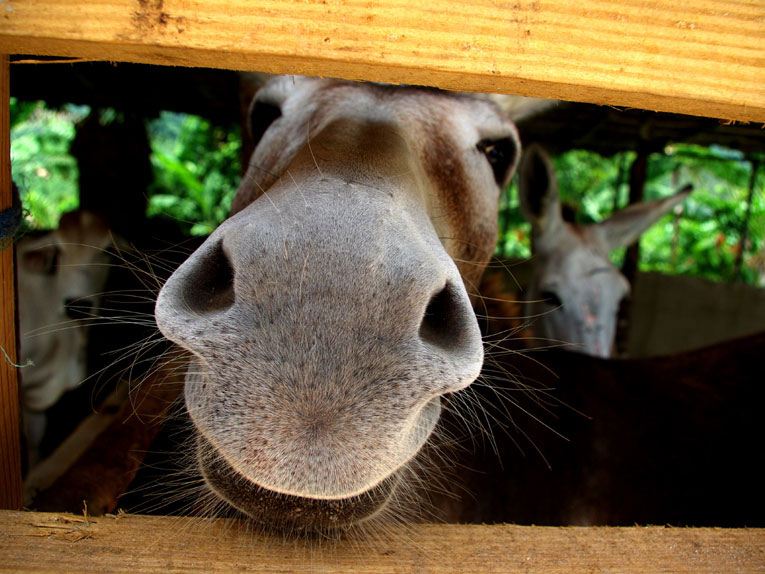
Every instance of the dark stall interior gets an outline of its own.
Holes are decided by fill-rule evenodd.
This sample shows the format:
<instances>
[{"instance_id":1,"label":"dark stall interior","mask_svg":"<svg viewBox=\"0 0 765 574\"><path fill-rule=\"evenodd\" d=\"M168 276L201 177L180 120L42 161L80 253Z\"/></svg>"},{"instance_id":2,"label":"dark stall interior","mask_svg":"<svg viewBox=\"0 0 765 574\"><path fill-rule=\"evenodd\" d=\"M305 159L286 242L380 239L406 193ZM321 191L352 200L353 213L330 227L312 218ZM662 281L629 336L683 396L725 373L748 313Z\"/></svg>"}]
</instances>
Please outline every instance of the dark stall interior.
<instances>
[{"instance_id":1,"label":"dark stall interior","mask_svg":"<svg viewBox=\"0 0 765 574\"><path fill-rule=\"evenodd\" d=\"M116 262L102 301L101 325L92 327L89 352L88 382L68 394L47 412L48 426L41 448L44 457L53 453L81 422L98 410L100 436L82 448L79 456L28 501L34 509L81 511L83 497L89 500L88 512L113 512L130 498L121 498L145 453L171 447L150 445L163 426L158 422L169 412L176 412L180 389L175 376L181 357L161 366L158 351L167 345L157 339L153 318L153 296L169 274L204 238L186 236L176 220L146 216L148 191L153 179L146 122L167 111L198 115L223 128L238 127L242 132L241 161L244 166L252 150L246 131L247 107L261 77L226 71L93 62L72 64L11 64L11 96L21 101L44 101L49 109L72 103L91 107L91 115L77 126L71 150L79 168L79 207L102 214L122 243L113 251ZM722 147L737 151L752 167L749 205L762 190L762 169L765 141L761 125L577 103L562 102L517 123L524 144L540 143L554 156L573 149L589 150L606 157L629 150L635 156L622 167L630 204L642 201L647 161L652 154L663 154L668 145L680 143ZM726 376L737 381L714 402L700 406L700 412L721 413L737 421L715 445L718 449L732 448L725 463L755 465L763 458L757 440L762 437L750 410L736 416L737 400L759 405L763 396L739 371ZM550 509L555 499L539 508L517 510L518 521L557 524L562 519ZM656 359L655 366L634 362L634 370L650 378L650 368L660 369L668 378L683 379L683 371L670 359ZM624 305L615 343L623 356L628 353L631 306ZM638 275L639 245L626 252L621 270L633 285ZM754 365L763 341L755 335L744 344L742 372ZM653 440L661 440L662 432L682 433L683 417L665 427L653 419L646 425ZM748 526L763 525L762 497L738 517ZM762 290L751 287L754 318L764 314ZM693 499L681 501L693 524L709 524L705 517L692 509ZM588 370L575 360L552 358L571 373ZM549 477L534 466L522 480L543 484ZM717 341L755 332L748 326L721 334ZM108 110L120 120L107 123L99 122L98 110ZM607 376L625 377L632 367L624 362ZM535 406L541 419L558 407L541 403ZM626 411L631 397L621 394L613 399ZM474 490L492 488L492 482L475 479ZM763 233L747 221L742 224L742 233ZM634 523L652 519L633 507ZM640 489L638 477L622 477L631 487ZM638 409L648 409L646 396L634 399ZM753 476L740 478L744 487L754 489ZM630 467L619 459L616 472L627 474ZM724 516L724 503L717 501L712 511ZM126 454L127 445L139 445L140 454ZM499 502L497 520L507 519L504 509ZM545 378L533 365L529 377ZM546 447L554 459L560 445ZM641 425L638 412L628 423ZM614 523L604 512L602 524ZM613 497L623 496L623 490L613 489ZM693 480L690 471L682 479ZM473 459L464 464L483 464ZM572 394L572 400L587 401ZM505 453L509 461L517 455Z\"/></svg>"}]
</instances>

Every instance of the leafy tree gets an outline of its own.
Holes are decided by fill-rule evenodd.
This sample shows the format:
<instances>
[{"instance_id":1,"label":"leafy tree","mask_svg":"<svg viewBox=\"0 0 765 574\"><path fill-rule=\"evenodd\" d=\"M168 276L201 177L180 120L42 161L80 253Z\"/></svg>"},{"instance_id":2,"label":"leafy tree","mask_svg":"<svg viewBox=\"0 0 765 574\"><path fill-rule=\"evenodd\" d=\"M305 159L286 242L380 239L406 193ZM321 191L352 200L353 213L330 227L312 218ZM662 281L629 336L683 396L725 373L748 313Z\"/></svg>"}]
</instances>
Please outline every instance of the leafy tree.
<instances>
[{"instance_id":1,"label":"leafy tree","mask_svg":"<svg viewBox=\"0 0 765 574\"><path fill-rule=\"evenodd\" d=\"M43 102L21 102L11 97L10 106L11 130L11 153L12 175L18 186L26 212L26 223L35 228L56 228L61 214L78 206L78 170L75 160L67 153L75 134L75 123L88 115L89 109L85 106L68 105L57 111L46 108Z\"/></svg>"},{"instance_id":2,"label":"leafy tree","mask_svg":"<svg viewBox=\"0 0 765 574\"><path fill-rule=\"evenodd\" d=\"M191 235L205 235L210 233L228 214L240 175L240 160L241 140L238 128L226 130L198 116L163 112L159 119L149 123L149 134L151 142L155 182L150 191L148 216L163 214L179 219Z\"/></svg>"},{"instance_id":3,"label":"leafy tree","mask_svg":"<svg viewBox=\"0 0 765 574\"><path fill-rule=\"evenodd\" d=\"M499 232L495 255L506 258L525 259L531 256L531 226L521 214L518 190L518 178L517 173L510 184L504 189L500 200L499 219Z\"/></svg>"},{"instance_id":4,"label":"leafy tree","mask_svg":"<svg viewBox=\"0 0 765 574\"><path fill-rule=\"evenodd\" d=\"M735 280L735 263L739 249L744 249L741 279L754 285L760 281L753 262L765 246L765 198L762 193L762 186L756 183L748 225L746 219L748 194L753 164L739 152L717 147L704 148L697 146L677 145L668 147L664 154L652 156L648 172L647 198L667 195L675 191L679 184L689 182L694 185L694 191L680 210L681 215L671 214L645 233L641 241L641 269L694 275L715 280ZM741 245L741 234L746 223L749 231L746 246Z\"/></svg>"},{"instance_id":5,"label":"leafy tree","mask_svg":"<svg viewBox=\"0 0 765 574\"><path fill-rule=\"evenodd\" d=\"M740 279L751 284L763 284L765 279L765 203L761 181L756 185L747 225L746 220L748 194L753 164L739 152L714 146L708 148L679 144L666 147L663 154L653 154L649 159L644 190L646 200L669 196L687 183L693 184L694 191L684 205L667 215L642 235L640 269L693 275L715 280L735 280L735 266L739 250L744 249ZM636 155L632 152L621 153L608 158L584 150L573 150L554 158L562 203L573 206L576 221L582 223L601 221L613 213L615 207L624 207L628 191L626 171ZM506 257L527 257L530 252L530 226L521 219L518 205L517 184L515 180L505 191L500 210L500 238L496 254ZM615 263L620 264L623 250L611 254ZM748 228L746 246L740 243L745 224Z\"/></svg>"},{"instance_id":6,"label":"leafy tree","mask_svg":"<svg viewBox=\"0 0 765 574\"><path fill-rule=\"evenodd\" d=\"M738 151L712 146L708 148L677 144L649 157L645 190L646 200L668 196L687 183L692 183L695 190L682 207L669 214L642 235L640 269L694 275L716 280L740 279L751 284L765 284L765 196L761 172L750 207L747 202L753 164ZM226 217L240 177L241 143L238 126L220 127L198 116L165 112L147 124L151 145L155 181L149 192L148 216L165 215L178 219L189 234L207 235ZM75 124L91 113L87 107L65 106L58 110L47 109L43 102L22 102L11 99L12 174L20 188L31 227L56 227L61 212L78 207L76 161L67 153L75 133ZM573 150L554 158L562 201L571 208L575 220L581 223L599 222L627 203L627 171L636 154L627 151L607 158L584 150ZM496 251L499 256L526 258L530 256L530 227L520 213L516 178L502 195L499 217L500 233ZM119 121L119 115L101 111L100 121ZM748 217L747 241L742 244L742 234ZM618 265L622 250L611 255ZM736 269L740 251L742 263L740 271Z\"/></svg>"}]
</instances>

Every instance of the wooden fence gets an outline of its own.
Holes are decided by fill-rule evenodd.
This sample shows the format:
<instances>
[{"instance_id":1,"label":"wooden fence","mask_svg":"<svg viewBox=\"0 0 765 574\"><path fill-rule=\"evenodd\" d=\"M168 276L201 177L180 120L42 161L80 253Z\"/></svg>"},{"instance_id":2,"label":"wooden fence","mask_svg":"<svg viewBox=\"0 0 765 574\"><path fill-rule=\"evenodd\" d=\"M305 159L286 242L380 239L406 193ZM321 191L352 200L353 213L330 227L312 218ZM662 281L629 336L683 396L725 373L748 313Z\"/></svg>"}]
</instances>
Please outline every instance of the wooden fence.
<instances>
[{"instance_id":1,"label":"wooden fence","mask_svg":"<svg viewBox=\"0 0 765 574\"><path fill-rule=\"evenodd\" d=\"M669 0L556 0L481 0L412 2L408 0L258 0L0 0L0 54L22 54L313 75L435 86L448 89L508 93L708 116L730 121L765 122L765 5L759 0L705 0L683 4ZM0 511L0 570L174 572L204 571L495 572L653 571L692 572L753 571L765 569L765 533L760 530L633 528L545 528L502 526L412 526L401 530L391 545L381 539L367 547L328 543L310 550L277 540L264 541L225 521L208 524L203 537L190 536L195 527L182 519L133 517L82 520L76 517ZM15 356L13 269L10 249L0 251L0 430L0 506L16 509L21 501ZM0 211L10 206L8 58L0 55Z\"/></svg>"}]
</instances>

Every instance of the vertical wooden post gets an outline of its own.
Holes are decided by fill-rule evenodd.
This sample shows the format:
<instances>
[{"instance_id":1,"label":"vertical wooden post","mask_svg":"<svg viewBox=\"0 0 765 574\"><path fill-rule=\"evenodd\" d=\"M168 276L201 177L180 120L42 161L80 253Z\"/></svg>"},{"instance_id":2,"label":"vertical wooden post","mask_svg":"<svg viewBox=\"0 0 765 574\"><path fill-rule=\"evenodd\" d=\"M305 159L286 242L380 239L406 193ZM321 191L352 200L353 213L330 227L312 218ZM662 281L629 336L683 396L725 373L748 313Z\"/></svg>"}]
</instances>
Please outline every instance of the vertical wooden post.
<instances>
[{"instance_id":1,"label":"vertical wooden post","mask_svg":"<svg viewBox=\"0 0 765 574\"><path fill-rule=\"evenodd\" d=\"M637 151L637 155L630 168L629 181L629 205L641 202L644 197L644 186L646 175L647 161L650 151L648 146L642 145ZM633 284L637 271L640 253L639 246L639 239L634 244L628 247L627 249L622 267L622 272L630 283Z\"/></svg>"},{"instance_id":2,"label":"vertical wooden post","mask_svg":"<svg viewBox=\"0 0 765 574\"><path fill-rule=\"evenodd\" d=\"M630 167L629 174L629 195L628 206L643 200L643 196L648 156L650 152L648 145L644 144L638 148L636 157ZM628 342L631 306L631 296L623 301L618 313L614 347L613 352L615 356L620 357L627 356L629 340ZM621 270L631 286L633 285L637 272L639 257L639 239L626 250Z\"/></svg>"},{"instance_id":3,"label":"vertical wooden post","mask_svg":"<svg viewBox=\"0 0 765 574\"><path fill-rule=\"evenodd\" d=\"M733 281L741 281L743 258L745 252L748 239L749 229L751 217L751 210L754 199L755 186L760 163L757 159L750 159L751 173L747 201L747 206L744 219L741 226L738 248L734 265Z\"/></svg>"},{"instance_id":4,"label":"vertical wooden post","mask_svg":"<svg viewBox=\"0 0 765 574\"><path fill-rule=\"evenodd\" d=\"M616 212L621 208L620 201L620 191L622 183L626 183L627 177L627 170L628 156L627 152L622 152L619 164L616 184L615 186L612 212Z\"/></svg>"},{"instance_id":5,"label":"vertical wooden post","mask_svg":"<svg viewBox=\"0 0 765 574\"><path fill-rule=\"evenodd\" d=\"M17 369L13 363L17 362L16 347L15 287L13 261L13 248L0 249L0 348L0 430L0 508L17 509L22 507L20 439L19 432L19 399L17 377ZM0 211L11 208L12 202L10 154L9 59L7 55L0 53Z\"/></svg>"}]
</instances>

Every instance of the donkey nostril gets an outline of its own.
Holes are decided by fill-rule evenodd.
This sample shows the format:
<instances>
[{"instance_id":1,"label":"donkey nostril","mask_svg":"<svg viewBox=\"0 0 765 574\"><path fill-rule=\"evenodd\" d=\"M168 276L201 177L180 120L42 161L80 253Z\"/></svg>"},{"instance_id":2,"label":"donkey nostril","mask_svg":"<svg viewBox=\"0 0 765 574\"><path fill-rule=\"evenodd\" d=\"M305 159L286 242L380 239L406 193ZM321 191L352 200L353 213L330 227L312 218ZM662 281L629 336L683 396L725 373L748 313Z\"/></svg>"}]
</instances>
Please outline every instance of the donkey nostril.
<instances>
[{"instance_id":1,"label":"donkey nostril","mask_svg":"<svg viewBox=\"0 0 765 574\"><path fill-rule=\"evenodd\" d=\"M68 298L64 300L64 309L67 316L73 319L82 319L91 317L94 305L93 300L88 298Z\"/></svg>"},{"instance_id":2,"label":"donkey nostril","mask_svg":"<svg viewBox=\"0 0 765 574\"><path fill-rule=\"evenodd\" d=\"M197 312L211 312L223 310L234 304L234 271L222 247L222 242L218 242L197 264L190 272L184 283L183 295L184 303Z\"/></svg>"},{"instance_id":3,"label":"donkey nostril","mask_svg":"<svg viewBox=\"0 0 765 574\"><path fill-rule=\"evenodd\" d=\"M452 349L460 344L463 339L464 321L464 310L453 286L448 282L444 288L432 296L427 306L419 328L419 334L422 340L439 347L447 349Z\"/></svg>"}]
</instances>

